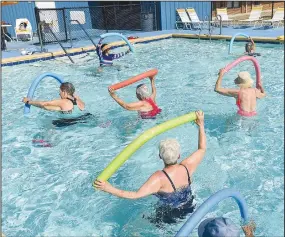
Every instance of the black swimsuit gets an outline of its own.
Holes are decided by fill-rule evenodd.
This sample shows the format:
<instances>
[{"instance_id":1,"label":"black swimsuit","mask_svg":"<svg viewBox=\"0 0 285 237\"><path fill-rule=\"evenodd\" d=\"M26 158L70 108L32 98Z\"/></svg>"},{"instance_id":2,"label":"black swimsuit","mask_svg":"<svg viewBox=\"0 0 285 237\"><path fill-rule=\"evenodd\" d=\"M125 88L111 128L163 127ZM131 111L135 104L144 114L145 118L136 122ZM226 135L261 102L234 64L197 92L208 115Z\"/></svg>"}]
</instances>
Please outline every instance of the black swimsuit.
<instances>
[{"instance_id":1,"label":"black swimsuit","mask_svg":"<svg viewBox=\"0 0 285 237\"><path fill-rule=\"evenodd\" d=\"M74 104L72 105L77 105L76 98L72 99L70 98L65 98L69 100ZM73 109L72 109L68 111L61 111L62 114L71 114L73 111Z\"/></svg>"},{"instance_id":2,"label":"black swimsuit","mask_svg":"<svg viewBox=\"0 0 285 237\"><path fill-rule=\"evenodd\" d=\"M259 53L248 53L249 56L255 56L253 57L260 56L262 55Z\"/></svg>"},{"instance_id":3,"label":"black swimsuit","mask_svg":"<svg viewBox=\"0 0 285 237\"><path fill-rule=\"evenodd\" d=\"M181 188L177 190L173 182L167 173L163 170L162 171L166 176L171 184L173 188L174 192L170 193L162 192L156 193L155 196L157 196L163 204L168 205L173 207L177 207L184 203L188 201L188 197L191 196L192 192L191 191L191 182L189 172L186 166L180 164L185 167L187 173L188 179L188 186Z\"/></svg>"},{"instance_id":4,"label":"black swimsuit","mask_svg":"<svg viewBox=\"0 0 285 237\"><path fill-rule=\"evenodd\" d=\"M52 123L54 125L57 127L64 127L80 123L81 124L86 124L91 122L89 121L94 121L94 123L97 124L96 119L96 117L90 113L87 113L75 118L64 118L56 120L53 120ZM93 125L95 126L97 125Z\"/></svg>"},{"instance_id":5,"label":"black swimsuit","mask_svg":"<svg viewBox=\"0 0 285 237\"><path fill-rule=\"evenodd\" d=\"M172 223L176 223L178 219L185 218L188 214L193 212L195 207L193 203L194 196L192 196L190 175L187 167L181 164L181 165L185 167L187 173L188 179L188 186L177 189L176 188L173 182L167 173L163 169L162 171L166 176L171 184L173 188L174 192L171 193L161 192L154 194L156 196L160 199L159 205L156 209L156 214L148 219L153 223L154 223L159 227L162 222L170 224Z\"/></svg>"}]
</instances>

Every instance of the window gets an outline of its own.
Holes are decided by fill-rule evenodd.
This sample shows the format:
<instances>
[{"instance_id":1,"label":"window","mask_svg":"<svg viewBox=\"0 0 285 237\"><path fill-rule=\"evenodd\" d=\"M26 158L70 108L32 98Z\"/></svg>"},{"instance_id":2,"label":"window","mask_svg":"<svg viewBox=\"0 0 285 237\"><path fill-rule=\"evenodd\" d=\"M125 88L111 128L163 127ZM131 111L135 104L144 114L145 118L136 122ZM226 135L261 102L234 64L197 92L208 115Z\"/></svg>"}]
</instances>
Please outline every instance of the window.
<instances>
[{"instance_id":1,"label":"window","mask_svg":"<svg viewBox=\"0 0 285 237\"><path fill-rule=\"evenodd\" d=\"M70 24L78 24L78 22L81 24L85 24L86 20L85 22L85 12L83 11L70 11L70 20L74 20L70 22L72 23ZM76 20L78 21L73 21Z\"/></svg>"},{"instance_id":2,"label":"window","mask_svg":"<svg viewBox=\"0 0 285 237\"><path fill-rule=\"evenodd\" d=\"M240 6L240 2L238 1L228 1L227 4L227 8L239 8Z\"/></svg>"},{"instance_id":3,"label":"window","mask_svg":"<svg viewBox=\"0 0 285 237\"><path fill-rule=\"evenodd\" d=\"M240 2L238 1L234 1L234 3L233 7L235 8L239 8L240 6Z\"/></svg>"}]
</instances>

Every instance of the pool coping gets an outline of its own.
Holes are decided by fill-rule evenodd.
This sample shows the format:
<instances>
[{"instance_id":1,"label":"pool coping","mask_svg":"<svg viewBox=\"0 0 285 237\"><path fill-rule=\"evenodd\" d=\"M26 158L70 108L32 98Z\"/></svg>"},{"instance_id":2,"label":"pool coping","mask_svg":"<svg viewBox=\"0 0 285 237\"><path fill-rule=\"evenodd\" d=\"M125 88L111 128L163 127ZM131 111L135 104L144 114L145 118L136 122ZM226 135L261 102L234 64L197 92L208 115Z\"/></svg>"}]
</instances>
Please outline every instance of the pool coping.
<instances>
[{"instance_id":1,"label":"pool coping","mask_svg":"<svg viewBox=\"0 0 285 237\"><path fill-rule=\"evenodd\" d=\"M200 36L197 34L173 33L171 34L163 34L156 36L145 37L141 37L137 39L130 39L130 42L136 44L147 43L160 40L174 38L187 38L191 39L214 40L224 40L229 41L233 37L230 35L208 35L204 34ZM63 50L59 51L47 53L44 53L7 58L1 60L1 67L7 66L11 66L26 63L30 63L38 61L43 61L66 56ZM251 37L255 42L277 44L284 44L284 36L279 36L275 38L271 37ZM87 47L82 47L70 49L67 50L70 56L76 55L93 51L97 48L94 46L85 46ZM122 46L126 44L124 41L117 41L109 44L108 43L108 47L113 48ZM246 41L247 39L243 37L236 37L235 40L240 41Z\"/></svg>"}]
</instances>

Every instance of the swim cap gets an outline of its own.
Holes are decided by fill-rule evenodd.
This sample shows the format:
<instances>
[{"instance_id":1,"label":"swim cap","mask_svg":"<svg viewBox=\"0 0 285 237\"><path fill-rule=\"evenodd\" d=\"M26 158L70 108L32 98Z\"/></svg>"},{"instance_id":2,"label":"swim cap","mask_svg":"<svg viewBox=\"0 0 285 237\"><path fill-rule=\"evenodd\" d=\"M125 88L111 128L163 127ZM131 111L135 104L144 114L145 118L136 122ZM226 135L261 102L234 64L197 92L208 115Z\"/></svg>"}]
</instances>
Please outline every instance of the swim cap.
<instances>
[{"instance_id":1,"label":"swim cap","mask_svg":"<svg viewBox=\"0 0 285 237\"><path fill-rule=\"evenodd\" d=\"M209 218L200 223L199 227L198 228L198 236L201 237L240 237L240 231L229 218L219 217L217 218Z\"/></svg>"}]
</instances>

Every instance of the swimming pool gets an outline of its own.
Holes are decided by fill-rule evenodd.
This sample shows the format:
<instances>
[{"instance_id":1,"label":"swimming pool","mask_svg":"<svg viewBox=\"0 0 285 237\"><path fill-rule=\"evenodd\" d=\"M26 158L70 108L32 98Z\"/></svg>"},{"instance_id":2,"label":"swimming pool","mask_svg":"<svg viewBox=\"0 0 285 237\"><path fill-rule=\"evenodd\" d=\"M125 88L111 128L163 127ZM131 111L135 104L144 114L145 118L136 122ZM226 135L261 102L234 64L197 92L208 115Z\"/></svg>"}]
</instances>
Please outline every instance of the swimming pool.
<instances>
[{"instance_id":1,"label":"swimming pool","mask_svg":"<svg viewBox=\"0 0 285 237\"><path fill-rule=\"evenodd\" d=\"M281 236L284 231L283 203L284 175L283 163L284 139L284 56L283 45L257 44L257 51L263 55L259 58L264 86L267 93L267 98L258 102L258 116L250 119L237 117L234 99L220 96L213 90L217 77L218 69L233 61L244 48L244 43L235 42L233 49L234 55L228 55L228 42L179 39L169 39L146 44L135 45L136 53L120 59L117 63L123 65L120 71L113 68L107 68L102 75L95 72L98 62L97 58L88 62L78 58L78 65L71 65L55 60L3 68L3 127L2 139L3 147L2 176L3 194L3 232L8 236L160 236L173 236L186 220L159 228L150 223L147 218L153 215L157 199L152 197L134 201L120 199L102 192L94 191L92 181L121 150L143 131L171 118L199 109L205 111L205 124L207 139L207 154L194 176L193 189L197 206L218 190L227 187L235 188L243 194L248 204L251 216L256 222L258 227L256 232L258 236ZM31 112L26 118L23 114L22 97L26 95L32 80L43 72L55 72L74 84L79 94L86 103L88 111L96 116L89 123L57 128L52 125L52 120L61 116L32 107ZM148 142L129 159L109 181L122 189L135 190L155 171L164 167L158 157L158 144L161 139L168 137L177 138L181 144L183 158L197 148L197 128L192 122L162 134ZM124 111L108 94L107 86L155 67L159 69L156 81L158 94L157 102L164 112L155 120L142 121L136 122L137 116L135 112ZM208 216L224 215L239 223L239 211L233 200L226 200L211 212ZM58 84L51 79L45 79L36 92L36 98L51 99L58 96ZM231 86L238 70L249 70L254 78L254 69L251 62L243 62L226 75L222 85ZM54 145L50 148L38 148L32 146L32 139L38 136L46 138ZM131 86L119 91L119 96L127 101L135 100L135 87ZM111 125L105 128L99 125L111 121Z\"/></svg>"}]
</instances>

